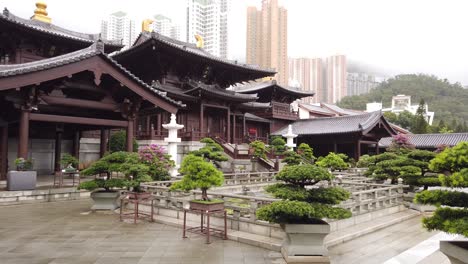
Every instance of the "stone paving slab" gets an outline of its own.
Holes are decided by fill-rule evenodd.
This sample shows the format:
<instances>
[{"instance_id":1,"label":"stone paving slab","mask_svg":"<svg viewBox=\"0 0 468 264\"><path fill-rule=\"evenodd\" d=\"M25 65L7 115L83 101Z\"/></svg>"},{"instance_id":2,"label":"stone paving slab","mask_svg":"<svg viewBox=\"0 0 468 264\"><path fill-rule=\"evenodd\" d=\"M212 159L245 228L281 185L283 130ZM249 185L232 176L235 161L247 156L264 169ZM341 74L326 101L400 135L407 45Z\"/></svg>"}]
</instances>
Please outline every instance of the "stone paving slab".
<instances>
[{"instance_id":1,"label":"stone paving slab","mask_svg":"<svg viewBox=\"0 0 468 264\"><path fill-rule=\"evenodd\" d=\"M281 264L285 263L279 252L271 251L237 242L215 238L211 244L205 244L205 237L191 233L189 239L182 239L182 229L162 224L142 221L135 225L130 223L120 222L118 215L111 213L90 213L91 202L87 200L77 200L75 201L57 202L12 206L0 206L0 263L5 264L105 264L133 263L138 264L150 263L154 264L161 263L167 264L174 263L202 263L206 264L215 263L242 263L251 264L260 263L265 264L270 263Z\"/></svg>"}]
</instances>

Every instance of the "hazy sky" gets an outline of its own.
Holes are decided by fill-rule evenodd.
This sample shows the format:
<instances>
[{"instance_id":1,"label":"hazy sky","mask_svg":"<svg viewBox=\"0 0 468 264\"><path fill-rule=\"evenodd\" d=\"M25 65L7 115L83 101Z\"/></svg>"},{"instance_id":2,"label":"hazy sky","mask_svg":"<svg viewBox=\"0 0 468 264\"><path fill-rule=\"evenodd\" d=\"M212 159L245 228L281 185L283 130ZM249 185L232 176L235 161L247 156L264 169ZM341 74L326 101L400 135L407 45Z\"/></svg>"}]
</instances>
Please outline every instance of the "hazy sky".
<instances>
[{"instance_id":1,"label":"hazy sky","mask_svg":"<svg viewBox=\"0 0 468 264\"><path fill-rule=\"evenodd\" d=\"M457 82L468 85L468 36L467 32L468 20L468 1L461 0L289 0L279 1L288 11L288 52L290 57L324 57L336 54L345 54L351 60L375 66L393 73L428 73ZM61 0L46 0L49 14L54 24L78 31L92 33L100 32L100 21L110 13L120 10L126 11L136 22L139 31L142 19L151 17L155 14L164 14L181 24L182 34L185 33L186 0L92 0L69 1ZM260 6L261 0L230 0L233 20L229 44L231 58L245 60L246 7L250 5ZM35 9L34 0L2 0L0 4L6 7L14 14L24 17L30 17Z\"/></svg>"}]
</instances>

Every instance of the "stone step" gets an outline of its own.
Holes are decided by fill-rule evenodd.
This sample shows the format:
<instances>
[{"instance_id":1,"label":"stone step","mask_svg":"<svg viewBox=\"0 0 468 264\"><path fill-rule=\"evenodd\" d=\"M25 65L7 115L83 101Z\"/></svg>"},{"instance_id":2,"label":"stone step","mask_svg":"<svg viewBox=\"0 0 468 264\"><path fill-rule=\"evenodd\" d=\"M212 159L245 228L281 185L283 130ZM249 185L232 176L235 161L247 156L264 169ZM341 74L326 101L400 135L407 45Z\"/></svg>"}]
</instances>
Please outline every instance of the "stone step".
<instances>
[{"instance_id":1,"label":"stone step","mask_svg":"<svg viewBox=\"0 0 468 264\"><path fill-rule=\"evenodd\" d=\"M421 213L413 210L405 210L394 214L381 217L352 226L330 233L325 240L326 246L333 246L353 239L376 231L404 221L417 216ZM236 230L228 229L228 239L255 246L271 250L280 252L282 241L281 239L264 236ZM183 218L179 219L161 215L155 215L155 222L178 227L183 227ZM187 226L192 227L199 226L199 222L187 221ZM220 228L222 227L214 225L213 227Z\"/></svg>"}]
</instances>

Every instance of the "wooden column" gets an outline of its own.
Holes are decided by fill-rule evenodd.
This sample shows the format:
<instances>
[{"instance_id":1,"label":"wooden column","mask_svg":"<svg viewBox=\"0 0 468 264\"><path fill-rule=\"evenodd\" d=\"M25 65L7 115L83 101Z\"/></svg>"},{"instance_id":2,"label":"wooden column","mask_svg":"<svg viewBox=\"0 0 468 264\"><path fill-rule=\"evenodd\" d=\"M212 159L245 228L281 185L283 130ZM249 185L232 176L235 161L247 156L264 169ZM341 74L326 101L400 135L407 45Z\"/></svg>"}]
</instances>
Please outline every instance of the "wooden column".
<instances>
[{"instance_id":1,"label":"wooden column","mask_svg":"<svg viewBox=\"0 0 468 264\"><path fill-rule=\"evenodd\" d=\"M5 180L8 169L8 125L3 126L5 127L1 127L0 151L0 161L1 163L0 180Z\"/></svg>"},{"instance_id":2,"label":"wooden column","mask_svg":"<svg viewBox=\"0 0 468 264\"><path fill-rule=\"evenodd\" d=\"M231 140L230 136L231 134L230 127L231 129L230 122L230 110L228 107L227 112L227 139L226 139L228 143L232 143Z\"/></svg>"},{"instance_id":3,"label":"wooden column","mask_svg":"<svg viewBox=\"0 0 468 264\"><path fill-rule=\"evenodd\" d=\"M130 119L128 120L127 133L126 131L127 138L126 142L127 146L126 148L127 152L133 152L133 148L134 130L134 119Z\"/></svg>"},{"instance_id":4,"label":"wooden column","mask_svg":"<svg viewBox=\"0 0 468 264\"><path fill-rule=\"evenodd\" d=\"M157 135L160 136L162 131L161 132L162 128L162 122L161 113L158 113L157 116L157 128L155 128L157 131Z\"/></svg>"},{"instance_id":5,"label":"wooden column","mask_svg":"<svg viewBox=\"0 0 468 264\"><path fill-rule=\"evenodd\" d=\"M201 104L200 109L200 137L203 138L204 136L204 106L205 105Z\"/></svg>"},{"instance_id":6,"label":"wooden column","mask_svg":"<svg viewBox=\"0 0 468 264\"><path fill-rule=\"evenodd\" d=\"M63 129L61 128L57 128L55 138L55 154L54 171L60 171L61 169L61 153L62 139Z\"/></svg>"},{"instance_id":7,"label":"wooden column","mask_svg":"<svg viewBox=\"0 0 468 264\"><path fill-rule=\"evenodd\" d=\"M380 153L378 142L376 144L376 154L380 154L379 151Z\"/></svg>"},{"instance_id":8,"label":"wooden column","mask_svg":"<svg viewBox=\"0 0 468 264\"><path fill-rule=\"evenodd\" d=\"M233 139L232 143L236 143L236 116L234 113L233 118Z\"/></svg>"},{"instance_id":9,"label":"wooden column","mask_svg":"<svg viewBox=\"0 0 468 264\"><path fill-rule=\"evenodd\" d=\"M355 151L355 158L354 156L355 161L358 161L360 156L361 156L361 142L358 140L356 144Z\"/></svg>"},{"instance_id":10,"label":"wooden column","mask_svg":"<svg viewBox=\"0 0 468 264\"><path fill-rule=\"evenodd\" d=\"M146 125L145 123L146 127L145 129L146 131L144 132L149 133L151 130L151 116L149 115L147 116L146 117Z\"/></svg>"},{"instance_id":11,"label":"wooden column","mask_svg":"<svg viewBox=\"0 0 468 264\"><path fill-rule=\"evenodd\" d=\"M72 154L75 158L79 159L80 143L80 131L75 131L73 135L72 148Z\"/></svg>"},{"instance_id":12,"label":"wooden column","mask_svg":"<svg viewBox=\"0 0 468 264\"><path fill-rule=\"evenodd\" d=\"M337 153L337 144L334 140L333 145L333 152L336 153Z\"/></svg>"},{"instance_id":13,"label":"wooden column","mask_svg":"<svg viewBox=\"0 0 468 264\"><path fill-rule=\"evenodd\" d=\"M100 133L100 157L102 158L105 154L107 149L108 135L108 130L103 128L101 128Z\"/></svg>"},{"instance_id":14,"label":"wooden column","mask_svg":"<svg viewBox=\"0 0 468 264\"><path fill-rule=\"evenodd\" d=\"M245 137L246 135L246 124L245 113L243 116L243 122L242 129L243 133L242 137Z\"/></svg>"},{"instance_id":15,"label":"wooden column","mask_svg":"<svg viewBox=\"0 0 468 264\"><path fill-rule=\"evenodd\" d=\"M18 150L17 157L27 159L28 157L29 134L29 118L30 112L27 110L22 109L20 115L19 127L18 146Z\"/></svg>"}]
</instances>

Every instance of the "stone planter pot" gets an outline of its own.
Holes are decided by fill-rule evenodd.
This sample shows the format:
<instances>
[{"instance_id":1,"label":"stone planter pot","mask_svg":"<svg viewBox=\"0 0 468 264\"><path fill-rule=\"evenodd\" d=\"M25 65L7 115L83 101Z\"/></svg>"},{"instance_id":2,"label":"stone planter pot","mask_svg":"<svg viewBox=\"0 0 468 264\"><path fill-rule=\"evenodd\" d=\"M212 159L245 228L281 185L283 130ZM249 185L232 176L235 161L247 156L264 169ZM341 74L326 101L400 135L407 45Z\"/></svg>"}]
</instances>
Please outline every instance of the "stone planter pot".
<instances>
[{"instance_id":1,"label":"stone planter pot","mask_svg":"<svg viewBox=\"0 0 468 264\"><path fill-rule=\"evenodd\" d=\"M34 190L36 187L37 176L37 172L35 171L9 171L7 174L7 190L10 191L30 190Z\"/></svg>"},{"instance_id":2,"label":"stone planter pot","mask_svg":"<svg viewBox=\"0 0 468 264\"><path fill-rule=\"evenodd\" d=\"M118 191L95 191L90 194L90 197L93 199L94 203L92 207L90 208L93 210L114 210L120 207L118 200L120 196L120 192Z\"/></svg>"},{"instance_id":3,"label":"stone planter pot","mask_svg":"<svg viewBox=\"0 0 468 264\"><path fill-rule=\"evenodd\" d=\"M440 241L440 251L446 255L449 259L452 264L460 264L467 263L468 257L468 241Z\"/></svg>"},{"instance_id":4,"label":"stone planter pot","mask_svg":"<svg viewBox=\"0 0 468 264\"><path fill-rule=\"evenodd\" d=\"M144 200L150 198L152 194L147 192L128 192L128 197L129 199L133 199Z\"/></svg>"},{"instance_id":5,"label":"stone planter pot","mask_svg":"<svg viewBox=\"0 0 468 264\"><path fill-rule=\"evenodd\" d=\"M191 200L193 201L189 201L191 211L192 210L209 211L215 211L224 210L224 201L222 201L211 203L209 204L200 202L196 200Z\"/></svg>"},{"instance_id":6,"label":"stone planter pot","mask_svg":"<svg viewBox=\"0 0 468 264\"><path fill-rule=\"evenodd\" d=\"M285 258L297 256L313 256L328 257L328 251L324 243L324 239L330 232L330 225L324 221L318 220L319 224L284 224L282 227L286 234L286 238L282 246L282 252Z\"/></svg>"}]
</instances>

